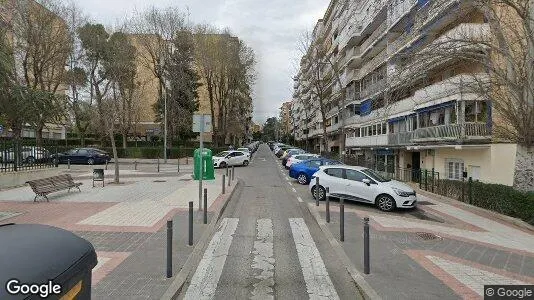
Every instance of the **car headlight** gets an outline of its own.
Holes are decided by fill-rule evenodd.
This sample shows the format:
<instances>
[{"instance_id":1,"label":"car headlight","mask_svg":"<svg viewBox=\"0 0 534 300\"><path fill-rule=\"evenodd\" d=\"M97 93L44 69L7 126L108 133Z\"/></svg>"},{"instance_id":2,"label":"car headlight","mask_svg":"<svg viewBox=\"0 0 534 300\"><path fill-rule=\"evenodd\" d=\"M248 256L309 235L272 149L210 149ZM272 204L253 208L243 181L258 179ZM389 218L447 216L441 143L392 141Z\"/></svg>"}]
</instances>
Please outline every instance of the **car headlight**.
<instances>
[{"instance_id":1,"label":"car headlight","mask_svg":"<svg viewBox=\"0 0 534 300\"><path fill-rule=\"evenodd\" d=\"M408 197L412 195L413 193L414 192L410 192L404 191L400 189L392 187L393 191L398 195L402 197Z\"/></svg>"}]
</instances>

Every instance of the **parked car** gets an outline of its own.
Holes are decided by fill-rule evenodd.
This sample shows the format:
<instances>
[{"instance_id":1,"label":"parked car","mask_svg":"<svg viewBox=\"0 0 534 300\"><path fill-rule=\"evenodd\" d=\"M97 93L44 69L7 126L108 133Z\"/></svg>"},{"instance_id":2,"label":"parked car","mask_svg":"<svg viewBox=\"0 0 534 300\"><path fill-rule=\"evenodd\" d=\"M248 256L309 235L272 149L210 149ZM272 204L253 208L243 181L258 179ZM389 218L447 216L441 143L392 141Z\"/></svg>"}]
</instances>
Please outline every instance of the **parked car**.
<instances>
[{"instance_id":1,"label":"parked car","mask_svg":"<svg viewBox=\"0 0 534 300\"><path fill-rule=\"evenodd\" d=\"M240 151L245 153L249 155L249 158L251 154L251 150L250 149L246 147L241 147L243 148L238 148L237 151Z\"/></svg>"},{"instance_id":2,"label":"parked car","mask_svg":"<svg viewBox=\"0 0 534 300\"><path fill-rule=\"evenodd\" d=\"M317 158L321 157L320 156L316 154L305 153L303 154L291 155L293 156L289 157L285 165L285 166L286 169L290 169L291 165L302 162L303 161L312 159Z\"/></svg>"},{"instance_id":3,"label":"parked car","mask_svg":"<svg viewBox=\"0 0 534 300\"><path fill-rule=\"evenodd\" d=\"M318 171L320 166L327 165L339 165L343 163L335 160L323 158L319 158L315 159L307 160L296 164L292 164L289 170L289 177L296 179L299 183L304 185L309 183L313 174Z\"/></svg>"},{"instance_id":4,"label":"parked car","mask_svg":"<svg viewBox=\"0 0 534 300\"><path fill-rule=\"evenodd\" d=\"M282 156L282 165L285 166L287 162L288 159L292 156L298 154L303 154L307 152L305 150L293 148L294 149L288 149Z\"/></svg>"},{"instance_id":5,"label":"parked car","mask_svg":"<svg viewBox=\"0 0 534 300\"><path fill-rule=\"evenodd\" d=\"M102 164L110 161L111 159L110 155L106 151L95 148L75 148L63 153L54 154L51 156L54 162L61 164L68 163L70 159L70 164L86 164L90 165L97 164Z\"/></svg>"},{"instance_id":6,"label":"parked car","mask_svg":"<svg viewBox=\"0 0 534 300\"><path fill-rule=\"evenodd\" d=\"M374 204L382 211L391 211L397 208L412 208L416 206L417 199L415 191L409 186L401 182L385 178L374 171L364 167L341 165L335 166L321 166L317 172L313 174L312 179L309 185L309 189L314 197L319 197L320 200L324 200L326 196L326 188L328 187L330 196L343 199ZM319 189L317 192L314 182L314 178L319 178Z\"/></svg>"},{"instance_id":7,"label":"parked car","mask_svg":"<svg viewBox=\"0 0 534 300\"><path fill-rule=\"evenodd\" d=\"M275 155L279 158L283 155L285 151L289 149L294 148L294 147L286 145L282 146L281 146L277 152L275 152Z\"/></svg>"},{"instance_id":8,"label":"parked car","mask_svg":"<svg viewBox=\"0 0 534 300\"><path fill-rule=\"evenodd\" d=\"M19 153L20 161L25 163L32 164L38 162L45 162L49 160L51 155L49 151L43 147L31 146L22 146L20 149L20 155ZM13 163L15 160L15 152L14 148L10 148L2 151L0 151L0 163Z\"/></svg>"},{"instance_id":9,"label":"parked car","mask_svg":"<svg viewBox=\"0 0 534 300\"><path fill-rule=\"evenodd\" d=\"M213 161L214 167L224 168L227 166L237 166L241 165L246 166L249 164L250 158L247 154L241 151L233 150L224 151L217 154L213 156Z\"/></svg>"}]
</instances>

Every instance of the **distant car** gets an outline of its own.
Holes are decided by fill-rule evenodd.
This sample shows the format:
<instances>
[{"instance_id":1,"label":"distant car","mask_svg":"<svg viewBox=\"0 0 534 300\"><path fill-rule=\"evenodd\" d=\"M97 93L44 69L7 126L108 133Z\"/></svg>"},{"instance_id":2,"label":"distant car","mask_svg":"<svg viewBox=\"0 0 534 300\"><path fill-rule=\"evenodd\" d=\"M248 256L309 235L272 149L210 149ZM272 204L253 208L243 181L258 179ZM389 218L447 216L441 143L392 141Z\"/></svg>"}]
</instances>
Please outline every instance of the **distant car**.
<instances>
[{"instance_id":1,"label":"distant car","mask_svg":"<svg viewBox=\"0 0 534 300\"><path fill-rule=\"evenodd\" d=\"M249 155L250 157L251 151L249 148L242 147L244 148L238 148L237 151L240 151L245 153Z\"/></svg>"},{"instance_id":2,"label":"distant car","mask_svg":"<svg viewBox=\"0 0 534 300\"><path fill-rule=\"evenodd\" d=\"M106 151L95 148L75 148L63 153L54 154L51 156L53 161L62 164L68 163L75 164L86 164L91 165L98 164L102 164L110 161L111 159L110 155Z\"/></svg>"},{"instance_id":3,"label":"distant car","mask_svg":"<svg viewBox=\"0 0 534 300\"><path fill-rule=\"evenodd\" d=\"M330 159L322 158L315 159L307 160L296 164L292 164L289 170L289 177L296 179L299 183L304 185L309 183L313 174L318 171L320 166L327 165L341 165L342 163L338 161Z\"/></svg>"},{"instance_id":4,"label":"distant car","mask_svg":"<svg viewBox=\"0 0 534 300\"><path fill-rule=\"evenodd\" d=\"M282 165L285 166L287 162L287 161L291 156L299 154L303 154L307 152L305 150L293 148L294 149L288 149L282 156Z\"/></svg>"},{"instance_id":5,"label":"distant car","mask_svg":"<svg viewBox=\"0 0 534 300\"><path fill-rule=\"evenodd\" d=\"M50 158L50 152L46 149L42 147L32 146L21 146L19 156L21 161L25 163L31 164L48 161ZM15 152L14 148L10 148L2 151L0 151L0 163L13 163L15 160Z\"/></svg>"},{"instance_id":6,"label":"distant car","mask_svg":"<svg viewBox=\"0 0 534 300\"><path fill-rule=\"evenodd\" d=\"M329 195L337 198L374 204L382 211L391 211L397 208L411 208L415 207L417 200L416 193L410 186L398 181L385 178L370 169L356 166L339 165L337 166L321 166L319 170L313 174L312 179L309 185L309 189L313 196L323 201L326 197L326 188L329 187ZM319 182L318 191L314 183L314 178L319 178Z\"/></svg>"},{"instance_id":7,"label":"distant car","mask_svg":"<svg viewBox=\"0 0 534 300\"><path fill-rule=\"evenodd\" d=\"M276 153L275 151L275 155L279 158L283 155L285 151L289 149L293 148L295 147L285 145L283 147L282 145Z\"/></svg>"},{"instance_id":8,"label":"distant car","mask_svg":"<svg viewBox=\"0 0 534 300\"><path fill-rule=\"evenodd\" d=\"M291 165L294 164L299 163L303 161L312 159L317 158L321 157L320 156L316 154L305 153L303 154L291 155L293 156L289 157L285 165L286 170L287 169L290 169Z\"/></svg>"},{"instance_id":9,"label":"distant car","mask_svg":"<svg viewBox=\"0 0 534 300\"><path fill-rule=\"evenodd\" d=\"M241 165L246 166L249 164L250 158L247 154L241 151L233 150L224 151L217 154L213 156L213 161L214 167L224 168L227 166L237 166Z\"/></svg>"}]
</instances>

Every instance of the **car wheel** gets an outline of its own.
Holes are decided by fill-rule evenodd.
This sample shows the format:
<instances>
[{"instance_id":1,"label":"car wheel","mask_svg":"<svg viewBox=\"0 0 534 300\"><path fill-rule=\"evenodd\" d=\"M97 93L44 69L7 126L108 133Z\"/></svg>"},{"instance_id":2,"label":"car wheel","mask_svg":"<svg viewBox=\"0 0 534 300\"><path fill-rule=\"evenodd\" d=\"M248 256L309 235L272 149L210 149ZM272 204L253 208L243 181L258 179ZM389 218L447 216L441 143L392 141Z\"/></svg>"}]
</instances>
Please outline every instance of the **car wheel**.
<instances>
[{"instance_id":1,"label":"car wheel","mask_svg":"<svg viewBox=\"0 0 534 300\"><path fill-rule=\"evenodd\" d=\"M301 173L300 173L297 178L297 182L298 180L299 184L304 185L308 183L308 179L306 175L307 174Z\"/></svg>"},{"instance_id":2,"label":"car wheel","mask_svg":"<svg viewBox=\"0 0 534 300\"><path fill-rule=\"evenodd\" d=\"M390 212L388 211L393 211L395 208L396 207L394 199L391 196L384 194L380 195L379 195L376 200L376 204L380 210Z\"/></svg>"},{"instance_id":3,"label":"car wheel","mask_svg":"<svg viewBox=\"0 0 534 300\"><path fill-rule=\"evenodd\" d=\"M319 184L319 188L318 192L319 196L319 201L324 201L326 198L326 192L325 188L320 185ZM317 194L316 191L317 187L314 185L312 188L312 194L315 200L317 198Z\"/></svg>"},{"instance_id":4,"label":"car wheel","mask_svg":"<svg viewBox=\"0 0 534 300\"><path fill-rule=\"evenodd\" d=\"M33 156L29 156L26 158L26 162L31 165L33 165L35 162L36 161L34 157Z\"/></svg>"},{"instance_id":5,"label":"car wheel","mask_svg":"<svg viewBox=\"0 0 534 300\"><path fill-rule=\"evenodd\" d=\"M223 161L223 163L222 161L219 165L219 168L226 168L227 164L227 163Z\"/></svg>"},{"instance_id":6,"label":"car wheel","mask_svg":"<svg viewBox=\"0 0 534 300\"><path fill-rule=\"evenodd\" d=\"M94 159L92 158L88 158L87 163L89 165L93 165L94 163Z\"/></svg>"},{"instance_id":7,"label":"car wheel","mask_svg":"<svg viewBox=\"0 0 534 300\"><path fill-rule=\"evenodd\" d=\"M248 166L249 164L249 162L250 161L246 160L243 162L243 166Z\"/></svg>"}]
</instances>

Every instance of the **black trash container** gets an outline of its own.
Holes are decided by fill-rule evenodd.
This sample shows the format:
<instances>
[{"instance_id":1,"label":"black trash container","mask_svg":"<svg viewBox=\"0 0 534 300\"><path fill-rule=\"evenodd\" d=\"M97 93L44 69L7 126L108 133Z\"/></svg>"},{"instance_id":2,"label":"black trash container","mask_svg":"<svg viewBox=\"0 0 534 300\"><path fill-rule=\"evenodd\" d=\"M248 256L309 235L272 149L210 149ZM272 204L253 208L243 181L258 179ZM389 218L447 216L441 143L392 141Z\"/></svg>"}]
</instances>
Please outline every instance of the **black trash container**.
<instances>
[{"instance_id":1,"label":"black trash container","mask_svg":"<svg viewBox=\"0 0 534 300\"><path fill-rule=\"evenodd\" d=\"M91 298L91 283L92 269L97 265L97 257L94 248L90 242L66 230L46 225L28 224L6 224L0 226L0 299L56 299L69 300L74 299L78 300Z\"/></svg>"}]
</instances>

